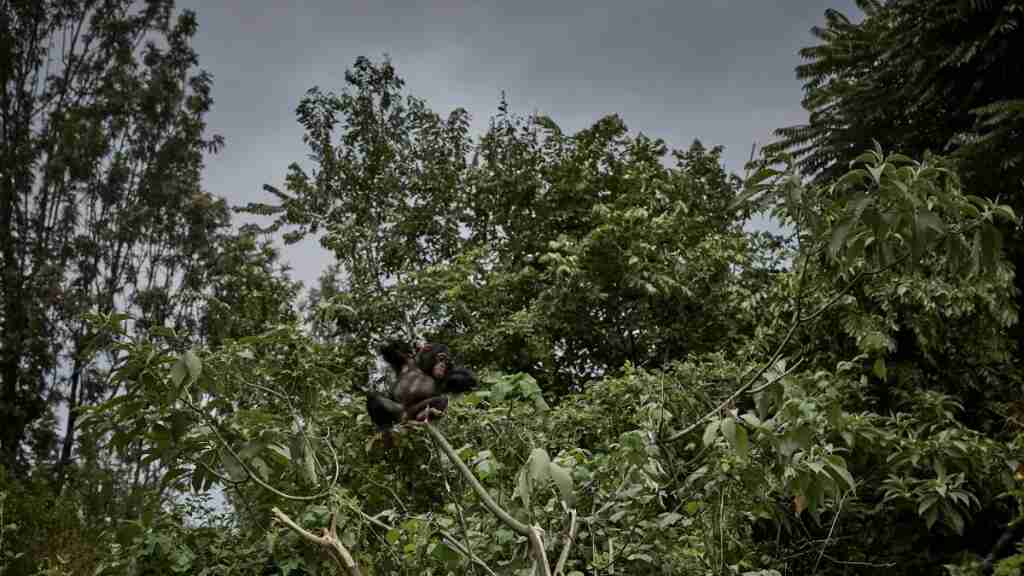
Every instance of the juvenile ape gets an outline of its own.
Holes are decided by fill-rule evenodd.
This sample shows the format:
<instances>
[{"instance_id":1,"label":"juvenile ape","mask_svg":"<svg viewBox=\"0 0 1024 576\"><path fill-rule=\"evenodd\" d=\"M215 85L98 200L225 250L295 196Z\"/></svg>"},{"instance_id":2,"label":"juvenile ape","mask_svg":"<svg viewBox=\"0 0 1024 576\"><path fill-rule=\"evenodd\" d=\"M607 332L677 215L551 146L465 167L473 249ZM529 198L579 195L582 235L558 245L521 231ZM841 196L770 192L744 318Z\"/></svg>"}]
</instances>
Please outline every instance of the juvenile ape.
<instances>
[{"instance_id":1,"label":"juvenile ape","mask_svg":"<svg viewBox=\"0 0 1024 576\"><path fill-rule=\"evenodd\" d=\"M405 342L391 341L380 348L380 354L395 371L397 376L396 382L388 395L372 392L367 394L367 409L372 421L382 433L385 448L390 448L394 443L389 431L394 425L407 420L426 421L432 409L435 413L443 413L448 404L447 392L464 392L476 386L476 380L471 371L462 367L451 367L447 345L426 343L415 352Z\"/></svg>"}]
</instances>

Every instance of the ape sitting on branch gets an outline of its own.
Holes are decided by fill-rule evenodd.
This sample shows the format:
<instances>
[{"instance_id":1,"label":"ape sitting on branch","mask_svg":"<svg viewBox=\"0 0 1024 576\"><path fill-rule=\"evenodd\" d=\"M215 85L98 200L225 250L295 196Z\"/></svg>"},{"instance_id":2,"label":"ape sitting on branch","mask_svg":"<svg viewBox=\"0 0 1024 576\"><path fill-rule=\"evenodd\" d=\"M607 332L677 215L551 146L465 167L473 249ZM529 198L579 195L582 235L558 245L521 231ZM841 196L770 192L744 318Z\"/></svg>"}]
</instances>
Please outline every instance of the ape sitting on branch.
<instances>
[{"instance_id":1,"label":"ape sitting on branch","mask_svg":"<svg viewBox=\"0 0 1024 576\"><path fill-rule=\"evenodd\" d=\"M392 340L380 348L380 354L397 374L396 382L387 395L369 391L367 398L367 410L376 427L383 433L384 448L390 448L394 443L389 431L394 425L407 421L427 421L431 414L439 416L446 410L448 403L447 393L465 392L475 387L477 382L472 372L463 367L452 366L447 345L428 343L418 348L415 353L407 343Z\"/></svg>"}]
</instances>

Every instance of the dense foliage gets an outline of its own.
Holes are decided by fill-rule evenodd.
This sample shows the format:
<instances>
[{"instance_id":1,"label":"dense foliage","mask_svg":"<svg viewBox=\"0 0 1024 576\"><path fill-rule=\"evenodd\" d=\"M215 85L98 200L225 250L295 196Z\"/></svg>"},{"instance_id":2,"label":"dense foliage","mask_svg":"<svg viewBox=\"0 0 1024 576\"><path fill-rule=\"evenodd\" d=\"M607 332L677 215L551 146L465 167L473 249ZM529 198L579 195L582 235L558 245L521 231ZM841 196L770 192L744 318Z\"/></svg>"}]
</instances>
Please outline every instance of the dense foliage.
<instances>
[{"instance_id":1,"label":"dense foliage","mask_svg":"<svg viewBox=\"0 0 1024 576\"><path fill-rule=\"evenodd\" d=\"M1024 209L1024 89L1018 79L1024 75L1024 3L1019 0L857 0L864 13L860 21L832 9L826 12L824 25L811 30L820 43L800 51L805 62L795 68L806 89L803 104L809 113L808 123L777 129L779 140L766 148L771 154L786 150L795 156L802 171L823 183L834 180L847 170L848 163L875 142L914 157L930 152L949 154L971 194L1005 202L1019 213ZM1017 227L1006 226L1007 252L1016 269L1024 266L1024 238ZM1018 307L1024 302L1024 279L1017 277ZM1024 330L1019 325L1012 333L1024 345Z\"/></svg>"},{"instance_id":2,"label":"dense foliage","mask_svg":"<svg viewBox=\"0 0 1024 576\"><path fill-rule=\"evenodd\" d=\"M1016 198L981 189L990 170L1010 179L1020 147L996 146L983 154L966 145L947 158L928 153L936 139L1021 143L1014 122L967 124L963 116L981 105L1014 106L987 75L976 93L960 94L936 58L948 41L962 46L959 63L1008 71L1019 9L1015 3L962 2L957 13L924 1L863 2L867 17L857 25L832 11L807 67L810 126L783 132L775 153L753 162L742 179L723 170L720 149L694 142L684 150L630 131L618 115L569 135L545 115L518 116L502 100L484 135L473 137L464 109L443 116L409 93L391 63L358 58L338 93L312 87L297 107L313 167L290 166L282 187L266 186L267 200L235 210L271 218L266 231L293 241L315 233L336 258L305 302L256 226L229 234L226 204L198 188L203 155L221 142L204 134L203 116L212 104L209 81L188 44L197 22L188 11L172 23L170 1L3 3L4 62L3 219L3 463L0 467L0 574L193 574L979 574L1005 527L1018 516L1024 473L1016 269L1005 248L1017 227ZM383 451L366 414L364 393L392 378L375 358L374 346L392 334L444 342L483 380L480 388L453 401L442 421L399 429L397 448ZM49 36L74 39L83 38L41 93L24 90L43 61ZM1011 543L997 555L996 573L1017 574L1024 562ZM784 226L778 235L744 229L754 212L769 213ZM925 40L909 47L899 31L910 27ZM892 64L911 71L887 85Z\"/></svg>"}]
</instances>

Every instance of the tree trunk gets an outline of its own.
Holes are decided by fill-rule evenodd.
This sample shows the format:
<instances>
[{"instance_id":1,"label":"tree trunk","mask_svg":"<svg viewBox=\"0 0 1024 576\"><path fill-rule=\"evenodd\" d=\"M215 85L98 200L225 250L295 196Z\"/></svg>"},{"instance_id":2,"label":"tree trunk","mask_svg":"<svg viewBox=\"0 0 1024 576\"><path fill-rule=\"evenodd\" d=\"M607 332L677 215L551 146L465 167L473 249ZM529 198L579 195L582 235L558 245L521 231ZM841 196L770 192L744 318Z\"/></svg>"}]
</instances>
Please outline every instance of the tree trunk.
<instances>
[{"instance_id":1,"label":"tree trunk","mask_svg":"<svg viewBox=\"0 0 1024 576\"><path fill-rule=\"evenodd\" d=\"M60 494L65 478L66 468L71 462L78 413L77 411L80 405L81 388L80 384L82 369L82 361L76 352L71 379L71 387L68 399L68 413L60 456L55 473L55 482L56 492Z\"/></svg>"},{"instance_id":2,"label":"tree trunk","mask_svg":"<svg viewBox=\"0 0 1024 576\"><path fill-rule=\"evenodd\" d=\"M15 233L14 211L18 191L24 178L19 178L17 146L19 128L10 122L14 113L10 100L5 93L1 113L3 117L3 132L0 136L0 164L6 167L0 168L0 258L0 294L3 299L3 320L0 329L0 378L2 382L2 392L0 396L0 419L4 424L0 428L0 462L9 470L17 470L21 444L28 424L34 418L32 398L22 398L20 382L22 357L24 353L24 340L27 335L27 319L22 299L23 285L20 262L16 250L18 239Z\"/></svg>"}]
</instances>

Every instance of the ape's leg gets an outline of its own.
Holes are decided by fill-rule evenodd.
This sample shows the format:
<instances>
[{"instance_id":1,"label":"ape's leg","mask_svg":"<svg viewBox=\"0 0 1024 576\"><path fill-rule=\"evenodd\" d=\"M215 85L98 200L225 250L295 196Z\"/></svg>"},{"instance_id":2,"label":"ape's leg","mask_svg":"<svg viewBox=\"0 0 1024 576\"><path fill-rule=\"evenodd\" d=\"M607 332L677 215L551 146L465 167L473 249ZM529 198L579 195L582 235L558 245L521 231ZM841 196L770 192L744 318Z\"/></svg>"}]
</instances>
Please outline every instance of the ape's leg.
<instances>
[{"instance_id":1,"label":"ape's leg","mask_svg":"<svg viewBox=\"0 0 1024 576\"><path fill-rule=\"evenodd\" d=\"M396 445L390 429L400 422L403 416L402 405L381 394L370 391L367 395L367 410L376 428L381 432L384 449L389 449Z\"/></svg>"},{"instance_id":2,"label":"ape's leg","mask_svg":"<svg viewBox=\"0 0 1024 576\"><path fill-rule=\"evenodd\" d=\"M373 392L367 393L367 410L372 421L379 430L384 430L389 429L401 421L403 410L401 404L379 393Z\"/></svg>"}]
</instances>

